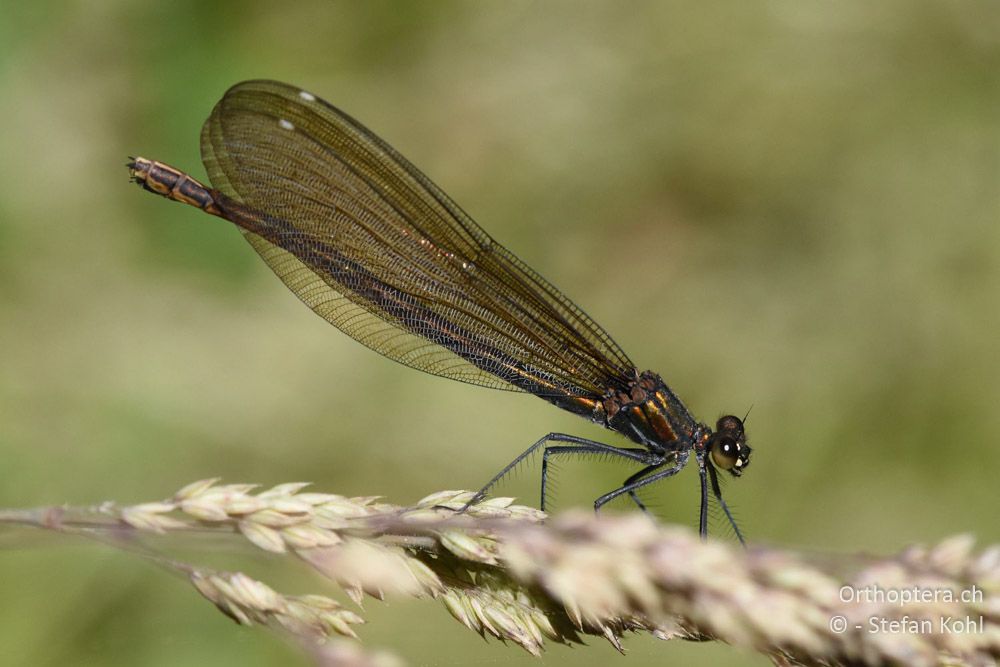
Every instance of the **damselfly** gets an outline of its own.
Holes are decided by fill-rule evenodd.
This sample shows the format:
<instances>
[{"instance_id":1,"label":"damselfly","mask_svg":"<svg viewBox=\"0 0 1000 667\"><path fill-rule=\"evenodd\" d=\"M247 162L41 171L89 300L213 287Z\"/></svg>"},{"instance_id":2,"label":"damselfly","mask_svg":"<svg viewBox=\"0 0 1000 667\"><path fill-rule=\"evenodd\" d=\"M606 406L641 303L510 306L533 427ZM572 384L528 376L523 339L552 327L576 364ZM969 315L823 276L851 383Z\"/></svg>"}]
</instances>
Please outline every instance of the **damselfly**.
<instances>
[{"instance_id":1,"label":"damselfly","mask_svg":"<svg viewBox=\"0 0 1000 667\"><path fill-rule=\"evenodd\" d=\"M618 433L639 446L621 447L562 433L550 433L537 441L493 478L472 501L479 500L518 463L541 448L541 508L545 508L549 462L553 457L595 453L619 457L642 466L617 488L595 499L595 510L626 493L643 510L637 490L681 471L693 452L701 479L700 533L706 536L709 487L742 542L743 538L721 494L717 468L739 477L750 461L742 419L727 414L712 428L697 421L656 372L640 371L613 339L577 305L486 233L459 206L398 152L352 117L304 90L275 81L248 81L232 87L217 104L201 131L201 151L212 189L166 164L136 157L128 165L134 180L146 190L196 207L236 224L256 251L286 285L315 312L363 344L392 359L422 371L481 386L527 392Z\"/></svg>"}]
</instances>

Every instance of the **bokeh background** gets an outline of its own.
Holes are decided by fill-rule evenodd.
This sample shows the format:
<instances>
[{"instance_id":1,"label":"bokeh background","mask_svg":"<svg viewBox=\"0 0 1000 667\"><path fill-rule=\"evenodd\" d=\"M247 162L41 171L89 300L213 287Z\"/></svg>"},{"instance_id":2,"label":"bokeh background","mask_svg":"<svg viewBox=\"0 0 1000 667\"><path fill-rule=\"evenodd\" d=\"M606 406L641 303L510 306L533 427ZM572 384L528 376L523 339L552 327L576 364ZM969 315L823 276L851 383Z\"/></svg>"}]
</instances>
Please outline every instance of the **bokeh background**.
<instances>
[{"instance_id":1,"label":"bokeh background","mask_svg":"<svg viewBox=\"0 0 1000 667\"><path fill-rule=\"evenodd\" d=\"M204 476L270 484L311 479L320 490L409 502L441 488L476 487L534 439L553 429L618 443L613 435L531 397L471 387L414 372L362 348L301 306L227 223L144 193L127 182L126 157L141 153L203 175L197 146L201 123L228 85L247 78L274 77L309 89L359 117L422 168L497 238L560 287L608 329L641 367L658 370L703 420L749 409L753 466L725 489L751 540L829 552L880 553L962 532L997 541L1000 356L1000 6L992 1L552 3L515 2L10 2L0 10L0 507L152 501ZM274 635L235 627L182 583L141 561L100 547L8 529L0 534L0 662L6 665L306 665L306 660ZM457 625L437 603L396 600L366 604L365 645L391 649L416 665L541 664L516 648L482 640ZM766 664L761 657L731 649L634 637L623 660L599 639L586 648L549 647L542 664ZM586 461L561 465L558 507L583 505L621 480L629 468ZM666 521L697 525L697 476L693 468L646 496ZM290 594L321 588L313 575L238 549L231 553ZM537 503L537 462L500 491Z\"/></svg>"}]
</instances>

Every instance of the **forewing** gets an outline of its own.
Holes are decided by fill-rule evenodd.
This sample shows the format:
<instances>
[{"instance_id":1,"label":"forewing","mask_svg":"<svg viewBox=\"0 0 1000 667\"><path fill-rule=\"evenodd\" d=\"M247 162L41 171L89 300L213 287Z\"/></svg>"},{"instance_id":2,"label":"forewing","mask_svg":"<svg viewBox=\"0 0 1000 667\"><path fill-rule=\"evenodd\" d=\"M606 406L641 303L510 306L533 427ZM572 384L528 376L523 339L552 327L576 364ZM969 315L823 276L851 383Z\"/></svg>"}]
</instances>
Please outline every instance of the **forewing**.
<instances>
[{"instance_id":1,"label":"forewing","mask_svg":"<svg viewBox=\"0 0 1000 667\"><path fill-rule=\"evenodd\" d=\"M213 186L237 202L226 215L241 227L253 247L288 287L318 314L359 341L386 356L423 371L479 385L544 393L599 396L607 387L622 386L634 375L634 365L604 330L560 292L496 242L431 181L381 139L343 112L299 89L274 81L249 81L233 86L216 106L202 131L202 156Z\"/></svg>"}]
</instances>

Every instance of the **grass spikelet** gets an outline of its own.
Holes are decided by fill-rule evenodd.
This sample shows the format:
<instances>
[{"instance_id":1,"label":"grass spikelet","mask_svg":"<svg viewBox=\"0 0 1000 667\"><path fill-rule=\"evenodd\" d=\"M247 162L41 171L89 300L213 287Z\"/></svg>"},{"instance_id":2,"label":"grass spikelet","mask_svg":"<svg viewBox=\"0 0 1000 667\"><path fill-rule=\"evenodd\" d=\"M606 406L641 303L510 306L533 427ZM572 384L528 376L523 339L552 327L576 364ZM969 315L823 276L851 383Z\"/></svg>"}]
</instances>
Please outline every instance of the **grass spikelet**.
<instances>
[{"instance_id":1,"label":"grass spikelet","mask_svg":"<svg viewBox=\"0 0 1000 667\"><path fill-rule=\"evenodd\" d=\"M314 645L340 636L354 638L362 617L322 594L287 596L244 574L218 572L168 559L152 549L121 539L124 531L159 534L221 532L271 553L294 557L337 585L358 605L365 595L381 599L387 596L436 597L462 626L540 655L546 642L581 643L583 635L600 636L622 651L628 632L645 632L662 639L714 640L760 651L779 664L848 664L983 665L1000 660L1000 545L976 551L972 537L960 535L930 546L914 546L882 559L814 559L788 550L754 547L747 552L718 542L704 543L690 530L657 524L645 516L597 517L587 512L571 512L552 519L509 498L492 498L462 511L472 492L451 490L432 493L411 506L394 506L374 496L353 497L307 491L302 483L281 484L255 493L255 485L202 480L188 485L168 499L121 507L109 502L93 508L51 508L0 511L0 521L104 540L186 575L201 594L237 623L277 628ZM972 632L949 633L935 625L920 634L864 631L869 620L934 622L966 617L978 623ZM902 602L861 596L846 603L840 593L845 589L860 591L875 589L939 591L934 599L912 598ZM830 622L841 617L846 625L838 631ZM365 653L358 664L374 664ZM979 597L963 596L972 589Z\"/></svg>"}]
</instances>

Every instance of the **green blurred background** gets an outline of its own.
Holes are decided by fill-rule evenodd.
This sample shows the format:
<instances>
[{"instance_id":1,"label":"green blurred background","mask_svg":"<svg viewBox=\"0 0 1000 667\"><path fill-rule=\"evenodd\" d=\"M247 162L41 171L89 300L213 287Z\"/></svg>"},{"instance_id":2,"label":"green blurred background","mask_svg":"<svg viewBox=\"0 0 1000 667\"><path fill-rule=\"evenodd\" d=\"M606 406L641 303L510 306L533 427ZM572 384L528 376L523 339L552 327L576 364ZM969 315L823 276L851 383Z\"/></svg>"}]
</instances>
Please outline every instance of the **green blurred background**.
<instances>
[{"instance_id":1,"label":"green blurred background","mask_svg":"<svg viewBox=\"0 0 1000 667\"><path fill-rule=\"evenodd\" d=\"M125 158L141 153L202 175L198 142L201 123L228 85L247 78L272 77L304 87L360 118L429 174L497 238L565 291L608 329L641 367L659 371L702 420L748 410L754 464L726 490L751 540L826 551L879 552L968 530L985 542L998 540L996 471L1000 463L1000 6L995 2L845 1L603 3L465 2L142 3L116 2L3 3L0 11L0 506L154 500L208 475L266 484L311 479L321 490L408 502L442 488L476 487L529 443L552 429L620 443L613 435L529 396L480 389L417 373L362 348L301 306L227 223L143 193L127 181ZM0 533L0 663L15 665L305 665L305 659L274 636L233 626L181 582L125 554L22 530ZM365 645L392 649L415 665L542 664L516 648L482 640L457 625L437 602L368 602ZM597 638L586 648L549 647L546 665L765 664L763 658L731 649L632 637L624 660ZM561 465L558 506L584 505L622 480L629 468L583 461ZM697 476L693 468L646 496L666 521L697 525ZM239 549L232 555L291 594L320 588L312 575ZM500 490L536 504L538 462Z\"/></svg>"}]
</instances>

